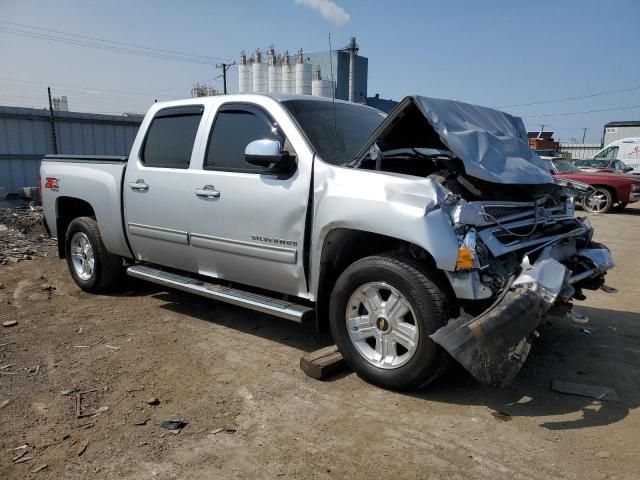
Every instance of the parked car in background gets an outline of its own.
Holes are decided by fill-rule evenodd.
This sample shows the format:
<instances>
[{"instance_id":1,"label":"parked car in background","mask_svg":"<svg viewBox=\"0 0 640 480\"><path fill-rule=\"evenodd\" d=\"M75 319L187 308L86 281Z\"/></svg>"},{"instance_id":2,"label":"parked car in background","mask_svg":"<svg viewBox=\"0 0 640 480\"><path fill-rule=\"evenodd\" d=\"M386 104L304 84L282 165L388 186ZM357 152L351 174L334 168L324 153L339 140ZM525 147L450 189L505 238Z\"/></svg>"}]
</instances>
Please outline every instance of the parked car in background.
<instances>
[{"instance_id":1,"label":"parked car in background","mask_svg":"<svg viewBox=\"0 0 640 480\"><path fill-rule=\"evenodd\" d=\"M607 161L618 160L621 164L623 160L629 168L629 172L640 175L640 137L630 138L632 137L617 140L607 145L595 155L593 160Z\"/></svg>"},{"instance_id":2,"label":"parked car in background","mask_svg":"<svg viewBox=\"0 0 640 480\"><path fill-rule=\"evenodd\" d=\"M581 160L576 160L572 163L581 170L587 172L614 173L625 173L630 172L635 168L627 166L623 161L615 159L603 159L593 158L595 159Z\"/></svg>"},{"instance_id":3,"label":"parked car in background","mask_svg":"<svg viewBox=\"0 0 640 480\"><path fill-rule=\"evenodd\" d=\"M550 171L556 177L586 183L594 188L578 200L586 211L593 213L606 213L613 208L624 209L630 203L640 201L640 179L631 175L614 173L588 172L582 170L568 160L561 157L540 157L550 163Z\"/></svg>"}]
</instances>

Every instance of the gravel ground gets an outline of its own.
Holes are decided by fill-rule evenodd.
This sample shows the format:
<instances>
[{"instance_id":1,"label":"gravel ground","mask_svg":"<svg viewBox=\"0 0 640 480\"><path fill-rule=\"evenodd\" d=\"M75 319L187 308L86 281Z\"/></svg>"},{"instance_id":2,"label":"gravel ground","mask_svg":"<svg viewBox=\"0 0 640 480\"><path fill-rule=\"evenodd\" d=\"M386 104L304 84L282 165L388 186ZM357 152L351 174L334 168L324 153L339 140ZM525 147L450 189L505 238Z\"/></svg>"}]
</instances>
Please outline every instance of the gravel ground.
<instances>
[{"instance_id":1,"label":"gravel ground","mask_svg":"<svg viewBox=\"0 0 640 480\"><path fill-rule=\"evenodd\" d=\"M640 323L638 235L640 231L640 209L628 209L623 213L593 217L597 239L611 247L619 266L610 274L608 284L619 289L618 294L592 293L577 309L591 319L585 326L564 319L545 329L515 383L507 389L484 388L458 368L424 391L412 395L390 392L368 385L349 372L325 382L309 379L298 369L299 356L329 343L328 337L315 335L313 328L130 280L118 295L96 296L81 292L70 279L64 262L55 257L55 245L40 245L34 259L0 266L0 320L18 320L16 325L0 329L0 478L134 478L363 478L500 478L563 479L638 478L640 433ZM621 402L600 401L552 392L549 386L554 379L612 387ZM76 395L69 390L91 391L82 395L82 412L99 412L94 416L76 419ZM173 431L159 427L163 420L181 420L187 425Z\"/></svg>"}]
</instances>

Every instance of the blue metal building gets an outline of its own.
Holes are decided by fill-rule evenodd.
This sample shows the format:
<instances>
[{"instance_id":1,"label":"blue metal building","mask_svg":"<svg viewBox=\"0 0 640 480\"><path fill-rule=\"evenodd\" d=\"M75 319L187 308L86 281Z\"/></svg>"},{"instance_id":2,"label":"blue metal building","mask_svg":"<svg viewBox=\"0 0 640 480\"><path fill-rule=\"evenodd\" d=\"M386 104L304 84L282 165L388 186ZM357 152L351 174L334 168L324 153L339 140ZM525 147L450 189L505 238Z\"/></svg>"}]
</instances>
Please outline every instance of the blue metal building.
<instances>
[{"instance_id":1,"label":"blue metal building","mask_svg":"<svg viewBox=\"0 0 640 480\"><path fill-rule=\"evenodd\" d=\"M28 108L0 106L0 193L11 194L26 186L37 186L39 168L42 157L55 152L49 110ZM54 116L58 154L100 154L127 155L129 151L143 117L139 116L121 116L55 111Z\"/></svg>"}]
</instances>

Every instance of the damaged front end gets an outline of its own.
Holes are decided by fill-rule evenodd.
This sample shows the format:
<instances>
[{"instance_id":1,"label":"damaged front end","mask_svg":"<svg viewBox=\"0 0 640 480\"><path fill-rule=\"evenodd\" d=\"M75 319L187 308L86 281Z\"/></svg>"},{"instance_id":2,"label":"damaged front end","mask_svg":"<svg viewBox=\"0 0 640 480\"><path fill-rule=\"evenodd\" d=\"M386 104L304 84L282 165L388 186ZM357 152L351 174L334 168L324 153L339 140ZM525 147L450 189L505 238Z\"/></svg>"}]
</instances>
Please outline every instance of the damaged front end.
<instances>
[{"instance_id":1,"label":"damaged front end","mask_svg":"<svg viewBox=\"0 0 640 480\"><path fill-rule=\"evenodd\" d=\"M554 230L564 232L532 238L524 238L506 243L498 233L524 226L522 221L504 223L499 229L487 228L479 233L490 246L485 249L481 239L475 248L479 246L485 262L474 271L455 273L451 276L473 276L487 288L495 282L501 265L509 277L492 304L477 316L464 313L430 336L480 382L493 385L505 385L512 381L526 360L533 337L537 335L537 329L547 314L563 315L570 311L572 298L584 299L583 289L595 290L604 285L604 273L614 265L609 249L591 241L593 230L588 219L563 218L559 215L553 222ZM524 255L520 256L521 248L526 248ZM543 233L549 225L540 227ZM492 253L503 254L496 258ZM522 257L520 265L514 264ZM504 269L505 263L512 265Z\"/></svg>"},{"instance_id":2,"label":"damaged front end","mask_svg":"<svg viewBox=\"0 0 640 480\"><path fill-rule=\"evenodd\" d=\"M537 329L547 315L563 316L571 310L573 299L585 300L583 290L604 288L604 274L615 265L608 249L592 241L593 230L588 219L575 219L574 198L584 195L589 185L554 178L543 161L528 147L526 130L521 119L493 109L453 101L407 96L389 115L347 165L353 167L426 178L441 187L442 195L430 209L440 209L447 214L458 241L458 258L454 269L443 269L462 308L462 314L430 336L481 382L494 385L505 385L513 379L525 361Z\"/></svg>"}]
</instances>

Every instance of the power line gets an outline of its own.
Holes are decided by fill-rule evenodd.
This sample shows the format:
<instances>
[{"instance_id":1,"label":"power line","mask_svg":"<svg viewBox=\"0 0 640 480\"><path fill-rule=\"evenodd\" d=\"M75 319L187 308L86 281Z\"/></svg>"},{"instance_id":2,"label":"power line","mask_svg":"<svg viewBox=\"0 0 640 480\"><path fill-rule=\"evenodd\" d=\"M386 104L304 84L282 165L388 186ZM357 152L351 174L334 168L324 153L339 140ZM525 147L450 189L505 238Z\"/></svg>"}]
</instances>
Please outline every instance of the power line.
<instances>
[{"instance_id":1,"label":"power line","mask_svg":"<svg viewBox=\"0 0 640 480\"><path fill-rule=\"evenodd\" d=\"M213 60L209 61L172 55L149 52L108 45L102 45L95 43L52 35L13 29L8 29L5 27L0 27L0 33L4 33L23 36L78 46L87 47L119 53L169 60L206 65L214 65L217 63Z\"/></svg>"},{"instance_id":2,"label":"power line","mask_svg":"<svg viewBox=\"0 0 640 480\"><path fill-rule=\"evenodd\" d=\"M145 46L95 37L65 32L57 30L17 23L4 21L0 21L0 23L35 30L63 35L71 37L75 37L97 41L109 44L121 45L126 47L171 54L186 57L192 57L215 61L229 61L230 59L226 58L195 54L171 50L154 48Z\"/></svg>"},{"instance_id":3,"label":"power line","mask_svg":"<svg viewBox=\"0 0 640 480\"><path fill-rule=\"evenodd\" d=\"M603 112L621 110L635 109L640 108L640 105L635 105L631 106L617 107L593 110L574 112L555 113L534 115L521 116L521 118L539 118L544 117L565 116Z\"/></svg>"},{"instance_id":4,"label":"power line","mask_svg":"<svg viewBox=\"0 0 640 480\"><path fill-rule=\"evenodd\" d=\"M49 82L49 85L67 90L77 91L80 93L93 94L101 94L101 92L112 93L117 93L132 96L154 96L158 93L146 92L136 92L112 89L100 88L89 86L73 85L53 82ZM10 79L0 77L0 82L5 82L16 83L15 87L20 88L40 89L46 84L42 82L38 82Z\"/></svg>"},{"instance_id":5,"label":"power line","mask_svg":"<svg viewBox=\"0 0 640 480\"><path fill-rule=\"evenodd\" d=\"M185 89L193 85L194 82L177 86L166 88L153 92L131 91L105 88L93 86L74 85L70 84L51 82L41 82L0 77L0 81L4 81L22 84L25 86L33 85L34 86L45 86L49 85L59 87L66 89L85 91L92 94L97 91L120 93L129 95L150 96L158 97L159 96L165 96L164 94L169 91L179 89ZM200 81L200 83L204 83L212 81L220 77L220 74L219 76ZM172 95L165 95L168 97L175 97Z\"/></svg>"},{"instance_id":6,"label":"power line","mask_svg":"<svg viewBox=\"0 0 640 480\"><path fill-rule=\"evenodd\" d=\"M528 103L505 105L494 107L497 108L508 108L513 107L532 106L544 104L554 103L558 103L562 102L596 97L601 96L638 90L640 89L640 85L635 87L595 93L578 96L561 98L559 99L544 100Z\"/></svg>"}]
</instances>

